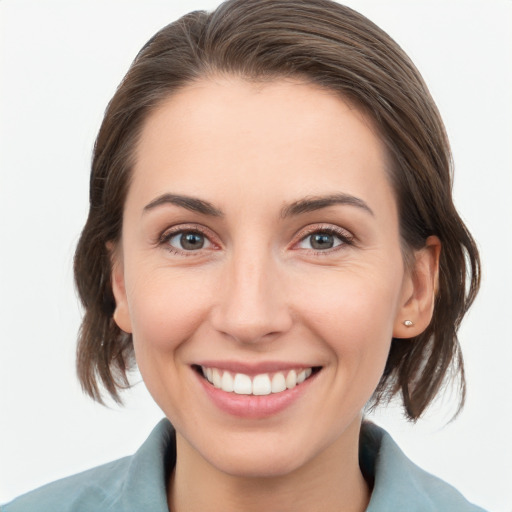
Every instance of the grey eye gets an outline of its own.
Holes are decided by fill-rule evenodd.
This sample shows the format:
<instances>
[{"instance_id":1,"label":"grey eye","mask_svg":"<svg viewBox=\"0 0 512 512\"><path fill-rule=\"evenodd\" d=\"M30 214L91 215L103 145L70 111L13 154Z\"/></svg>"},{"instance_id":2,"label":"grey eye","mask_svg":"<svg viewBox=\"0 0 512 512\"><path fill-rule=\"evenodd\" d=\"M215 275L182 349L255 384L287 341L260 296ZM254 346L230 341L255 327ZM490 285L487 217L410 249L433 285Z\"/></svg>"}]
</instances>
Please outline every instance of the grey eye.
<instances>
[{"instance_id":1,"label":"grey eye","mask_svg":"<svg viewBox=\"0 0 512 512\"><path fill-rule=\"evenodd\" d=\"M331 233L319 231L311 234L302 239L299 244L299 248L306 249L311 249L319 251L326 250L336 247L344 243L344 240L338 235Z\"/></svg>"},{"instance_id":2,"label":"grey eye","mask_svg":"<svg viewBox=\"0 0 512 512\"><path fill-rule=\"evenodd\" d=\"M193 251L202 249L209 246L210 243L206 237L202 233L191 231L187 231L178 233L169 238L168 243L173 247L180 250L189 251Z\"/></svg>"},{"instance_id":3,"label":"grey eye","mask_svg":"<svg viewBox=\"0 0 512 512\"><path fill-rule=\"evenodd\" d=\"M335 241L333 235L324 233L319 233L310 235L310 243L312 248L317 250L328 249L333 248Z\"/></svg>"}]
</instances>

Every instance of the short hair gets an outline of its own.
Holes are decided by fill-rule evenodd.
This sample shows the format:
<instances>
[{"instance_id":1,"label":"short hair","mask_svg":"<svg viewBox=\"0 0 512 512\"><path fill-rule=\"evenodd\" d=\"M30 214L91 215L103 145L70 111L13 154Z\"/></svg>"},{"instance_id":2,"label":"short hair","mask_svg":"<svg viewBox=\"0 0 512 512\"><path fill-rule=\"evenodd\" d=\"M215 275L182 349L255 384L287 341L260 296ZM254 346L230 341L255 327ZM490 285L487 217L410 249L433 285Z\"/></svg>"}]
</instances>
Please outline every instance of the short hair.
<instances>
[{"instance_id":1,"label":"short hair","mask_svg":"<svg viewBox=\"0 0 512 512\"><path fill-rule=\"evenodd\" d=\"M169 96L197 80L224 74L234 75L249 81L270 81L282 78L297 78L337 93L360 109L373 120L391 160L390 177L398 206L401 242L405 261L412 251L424 247L427 236L436 235L442 243L438 286L432 320L425 331L412 339L393 339L384 372L371 401L374 406L401 393L406 416L415 421L432 401L450 375L458 375L458 412L464 403L465 391L464 368L457 333L461 320L476 296L480 280L479 255L474 241L455 209L452 198L452 158L444 126L436 106L421 76L409 58L394 40L367 18L351 9L329 0L228 0L210 13L202 11L191 12L160 30L141 49L108 105L94 148L90 181L90 210L75 253L74 268L76 287L85 310L77 348L77 371L83 389L94 399L103 403L101 384L114 400L121 402L119 391L129 386L127 373L135 364L131 335L120 330L112 319L115 306L111 283L111 257L106 244L120 241L124 203L129 186L137 143L145 120Z\"/></svg>"}]
</instances>

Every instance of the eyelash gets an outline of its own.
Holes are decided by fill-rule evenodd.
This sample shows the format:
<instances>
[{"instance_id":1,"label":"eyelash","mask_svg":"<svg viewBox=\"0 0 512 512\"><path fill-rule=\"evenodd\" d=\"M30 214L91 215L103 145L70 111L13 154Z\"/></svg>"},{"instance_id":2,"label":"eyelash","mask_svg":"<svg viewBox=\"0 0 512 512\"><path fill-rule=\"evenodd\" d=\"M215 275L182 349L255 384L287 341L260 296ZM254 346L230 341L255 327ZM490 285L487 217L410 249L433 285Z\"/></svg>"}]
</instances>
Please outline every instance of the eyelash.
<instances>
[{"instance_id":1,"label":"eyelash","mask_svg":"<svg viewBox=\"0 0 512 512\"><path fill-rule=\"evenodd\" d=\"M158 245L165 246L165 249L174 254L187 257L197 255L197 253L201 252L201 248L195 251L191 250L181 250L174 247L169 243L172 238L178 235L187 233L194 234L200 234L214 247L218 247L218 245L212 241L212 236L209 231L198 225L189 225L185 226L181 225L180 226L166 231L158 238Z\"/></svg>"},{"instance_id":2,"label":"eyelash","mask_svg":"<svg viewBox=\"0 0 512 512\"><path fill-rule=\"evenodd\" d=\"M304 232L302 232L299 241L293 244L297 245L305 240L315 234L326 234L337 238L342 242L338 245L327 249L322 250L308 249L309 252L315 255L324 256L331 254L336 251L343 249L344 246L350 246L354 245L354 237L347 230L329 225L330 226L313 226L309 228Z\"/></svg>"},{"instance_id":3,"label":"eyelash","mask_svg":"<svg viewBox=\"0 0 512 512\"><path fill-rule=\"evenodd\" d=\"M336 237L340 240L340 244L331 248L321 250L309 249L305 250L316 255L324 256L341 249L345 246L349 246L354 245L354 237L347 231L341 228L330 226L313 226L300 233L300 239L292 245L296 246L314 234L324 234ZM202 235L214 248L219 246L212 241L212 237L209 231L199 225L189 225L187 226L181 226L165 231L159 238L157 244L166 247L164 248L173 254L187 257L196 255L200 252L202 248L197 250L181 250L174 247L169 243L172 238L178 235L186 233Z\"/></svg>"}]
</instances>

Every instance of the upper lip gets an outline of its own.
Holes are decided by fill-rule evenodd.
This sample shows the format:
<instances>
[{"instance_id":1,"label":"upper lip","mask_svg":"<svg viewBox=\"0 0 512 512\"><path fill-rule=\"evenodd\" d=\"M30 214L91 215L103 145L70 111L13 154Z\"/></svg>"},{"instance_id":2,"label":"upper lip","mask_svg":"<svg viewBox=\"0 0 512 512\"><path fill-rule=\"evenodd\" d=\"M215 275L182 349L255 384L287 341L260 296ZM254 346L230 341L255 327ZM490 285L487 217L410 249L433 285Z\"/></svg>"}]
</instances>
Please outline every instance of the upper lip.
<instances>
[{"instance_id":1,"label":"upper lip","mask_svg":"<svg viewBox=\"0 0 512 512\"><path fill-rule=\"evenodd\" d=\"M253 363L236 361L229 361L206 360L195 363L196 366L201 366L207 368L216 368L222 370L229 371L233 373L242 373L248 375L254 375L284 371L310 368L314 368L320 366L313 364L306 364L299 362L262 361Z\"/></svg>"}]
</instances>

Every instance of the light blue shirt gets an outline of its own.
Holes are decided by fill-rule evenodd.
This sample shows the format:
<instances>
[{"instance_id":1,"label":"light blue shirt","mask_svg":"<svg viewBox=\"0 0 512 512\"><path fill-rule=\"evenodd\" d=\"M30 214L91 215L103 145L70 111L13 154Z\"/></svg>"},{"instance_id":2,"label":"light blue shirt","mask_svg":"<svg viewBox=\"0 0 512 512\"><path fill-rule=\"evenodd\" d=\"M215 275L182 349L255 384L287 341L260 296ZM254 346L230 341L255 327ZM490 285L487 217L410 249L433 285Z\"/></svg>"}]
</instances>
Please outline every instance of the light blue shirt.
<instances>
[{"instance_id":1,"label":"light blue shirt","mask_svg":"<svg viewBox=\"0 0 512 512\"><path fill-rule=\"evenodd\" d=\"M157 425L143 445L135 454L52 483L30 492L1 507L1 512L168 512L166 489L166 483L176 461L175 433L169 421L164 419ZM365 422L361 430L360 461L361 468L367 480L375 482L367 512L485 512L480 508L471 504L453 487L422 470L410 461L386 432L375 425Z\"/></svg>"}]
</instances>

